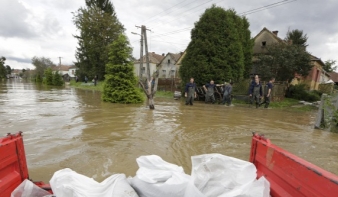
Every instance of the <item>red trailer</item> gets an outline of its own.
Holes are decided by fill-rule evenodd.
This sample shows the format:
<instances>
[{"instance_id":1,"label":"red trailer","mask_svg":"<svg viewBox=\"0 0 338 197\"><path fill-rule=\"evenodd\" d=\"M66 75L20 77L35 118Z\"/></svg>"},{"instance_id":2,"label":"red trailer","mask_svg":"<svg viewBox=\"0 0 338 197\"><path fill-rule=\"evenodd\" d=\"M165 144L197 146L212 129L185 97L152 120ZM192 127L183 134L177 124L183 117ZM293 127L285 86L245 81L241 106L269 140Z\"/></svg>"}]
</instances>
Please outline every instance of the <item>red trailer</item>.
<instances>
[{"instance_id":1,"label":"red trailer","mask_svg":"<svg viewBox=\"0 0 338 197\"><path fill-rule=\"evenodd\" d=\"M274 145L267 139L265 137L254 134L252 138L252 143L251 147L250 160L256 166L258 178L264 175L270 183L271 195L273 197L287 197L291 196L298 197L338 197L338 176L328 172L290 153ZM1 197L10 197L12 191L26 179L29 179L22 134L21 132L14 134L8 134L6 137L0 138L0 191ZM38 186L52 193L50 185L42 182L33 182Z\"/></svg>"}]
</instances>

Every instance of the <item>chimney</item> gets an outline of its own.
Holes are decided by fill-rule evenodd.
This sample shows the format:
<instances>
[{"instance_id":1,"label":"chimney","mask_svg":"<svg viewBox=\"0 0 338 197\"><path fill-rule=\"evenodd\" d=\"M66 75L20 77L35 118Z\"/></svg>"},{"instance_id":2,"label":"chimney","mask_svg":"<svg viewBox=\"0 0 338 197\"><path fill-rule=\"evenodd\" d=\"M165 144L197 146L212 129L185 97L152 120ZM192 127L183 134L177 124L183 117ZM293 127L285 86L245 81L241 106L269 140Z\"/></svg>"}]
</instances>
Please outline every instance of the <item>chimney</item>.
<instances>
[{"instance_id":1,"label":"chimney","mask_svg":"<svg viewBox=\"0 0 338 197\"><path fill-rule=\"evenodd\" d=\"M155 54L155 52L152 52L152 54Z\"/></svg>"},{"instance_id":2,"label":"chimney","mask_svg":"<svg viewBox=\"0 0 338 197\"><path fill-rule=\"evenodd\" d=\"M272 33L276 35L277 37L278 35L278 31L273 31Z\"/></svg>"},{"instance_id":3,"label":"chimney","mask_svg":"<svg viewBox=\"0 0 338 197\"><path fill-rule=\"evenodd\" d=\"M163 54L162 52L162 56L165 56L164 52Z\"/></svg>"}]
</instances>

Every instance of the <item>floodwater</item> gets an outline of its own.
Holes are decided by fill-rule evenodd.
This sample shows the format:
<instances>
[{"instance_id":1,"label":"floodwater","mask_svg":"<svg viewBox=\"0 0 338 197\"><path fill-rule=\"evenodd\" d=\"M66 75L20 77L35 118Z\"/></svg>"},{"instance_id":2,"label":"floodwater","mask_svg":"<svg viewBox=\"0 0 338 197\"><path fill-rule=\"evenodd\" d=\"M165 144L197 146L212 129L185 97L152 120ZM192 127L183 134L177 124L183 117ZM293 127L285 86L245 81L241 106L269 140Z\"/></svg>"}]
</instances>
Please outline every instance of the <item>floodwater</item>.
<instances>
[{"instance_id":1,"label":"floodwater","mask_svg":"<svg viewBox=\"0 0 338 197\"><path fill-rule=\"evenodd\" d=\"M105 103L100 100L100 93L95 91L74 89L70 87L62 88L49 88L29 83L24 83L17 80L13 80L6 83L0 83L0 136L23 130L25 147L30 177L35 180L49 181L55 171L65 168L69 168L100 181L115 173L122 173L133 176L137 170L136 158L142 155L157 154L167 161L184 167L186 173L190 173L191 167L190 156L208 153L219 153L247 160L249 156L252 131L264 134L275 144L333 173L338 174L338 134L313 129L316 112L300 112L272 109L267 110L244 107L227 107L219 105L208 105L196 102L194 106L185 106L183 102L167 98L155 98L155 111L148 110L144 105L129 105Z\"/></svg>"}]
</instances>

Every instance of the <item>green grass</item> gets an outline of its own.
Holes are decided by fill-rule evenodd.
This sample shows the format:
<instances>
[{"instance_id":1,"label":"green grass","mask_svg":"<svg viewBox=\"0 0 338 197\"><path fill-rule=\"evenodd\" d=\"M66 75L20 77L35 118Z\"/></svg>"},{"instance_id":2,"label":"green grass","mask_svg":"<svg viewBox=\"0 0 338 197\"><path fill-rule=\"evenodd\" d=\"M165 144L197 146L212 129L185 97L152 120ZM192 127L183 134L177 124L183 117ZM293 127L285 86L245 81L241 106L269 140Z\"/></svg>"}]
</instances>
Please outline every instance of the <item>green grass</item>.
<instances>
[{"instance_id":1,"label":"green grass","mask_svg":"<svg viewBox=\"0 0 338 197\"><path fill-rule=\"evenodd\" d=\"M77 83L73 80L71 81L70 82L70 86L81 89L88 90L94 90L102 92L103 90L104 83L103 81L99 81L97 85L98 86L94 86L92 82L88 82L86 85L84 82L77 82ZM173 98L174 94L173 92L167 91L157 91L155 95L155 97ZM147 97L144 94L143 92L144 97ZM142 92L144 91L142 90L141 90Z\"/></svg>"},{"instance_id":2,"label":"green grass","mask_svg":"<svg viewBox=\"0 0 338 197\"><path fill-rule=\"evenodd\" d=\"M157 91L155 95L155 97L159 97L172 98L174 97L174 93L169 91Z\"/></svg>"},{"instance_id":3,"label":"green grass","mask_svg":"<svg viewBox=\"0 0 338 197\"><path fill-rule=\"evenodd\" d=\"M299 104L299 100L289 98L285 98L283 101L279 102L271 102L269 106L269 108L278 109L288 110L299 111L303 111L301 112L308 111L317 110L318 108L314 106L305 105ZM248 105L245 101L232 99L232 103L237 105L238 106L243 106Z\"/></svg>"},{"instance_id":4,"label":"green grass","mask_svg":"<svg viewBox=\"0 0 338 197\"><path fill-rule=\"evenodd\" d=\"M86 83L82 82L77 82L77 83L73 80L71 81L70 82L70 86L81 89L90 90L103 91L104 82L102 81L98 81L97 85L95 87L94 84L91 82Z\"/></svg>"}]
</instances>

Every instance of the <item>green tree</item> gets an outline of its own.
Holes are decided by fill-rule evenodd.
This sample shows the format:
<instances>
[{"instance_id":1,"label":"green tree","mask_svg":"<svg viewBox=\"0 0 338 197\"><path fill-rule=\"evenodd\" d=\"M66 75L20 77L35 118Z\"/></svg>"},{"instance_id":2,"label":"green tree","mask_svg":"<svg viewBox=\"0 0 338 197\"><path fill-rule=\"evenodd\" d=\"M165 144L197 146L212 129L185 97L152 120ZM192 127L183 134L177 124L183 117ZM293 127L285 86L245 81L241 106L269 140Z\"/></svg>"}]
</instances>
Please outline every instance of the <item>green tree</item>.
<instances>
[{"instance_id":1,"label":"green tree","mask_svg":"<svg viewBox=\"0 0 338 197\"><path fill-rule=\"evenodd\" d=\"M133 70L133 64L130 60L132 50L130 46L126 36L122 33L109 47L109 61L106 66L106 72L104 85L102 97L103 101L115 103L138 103L143 102L143 98L141 92L137 89L136 85L137 81L134 75Z\"/></svg>"},{"instance_id":2,"label":"green tree","mask_svg":"<svg viewBox=\"0 0 338 197\"><path fill-rule=\"evenodd\" d=\"M310 63L310 54L305 51L303 46L283 43L280 43L267 46L267 54L262 54L258 56L258 60L256 63L256 68L260 76L264 80L269 80L269 78L274 77L279 81L291 81L296 73L303 76L307 76L312 68L312 66Z\"/></svg>"},{"instance_id":3,"label":"green tree","mask_svg":"<svg viewBox=\"0 0 338 197\"><path fill-rule=\"evenodd\" d=\"M95 7L99 8L106 13L114 14L112 13L114 13L114 9L113 4L109 1L111 0L86 0L86 3L87 7Z\"/></svg>"},{"instance_id":4,"label":"green tree","mask_svg":"<svg viewBox=\"0 0 338 197\"><path fill-rule=\"evenodd\" d=\"M37 84L42 82L42 78L44 75L46 69L55 66L55 65L49 58L41 57L36 57L36 56L32 58L32 63L35 68L35 76Z\"/></svg>"},{"instance_id":5,"label":"green tree","mask_svg":"<svg viewBox=\"0 0 338 197\"><path fill-rule=\"evenodd\" d=\"M1 57L0 60L0 79L6 78L7 71L5 65L6 58L5 57Z\"/></svg>"},{"instance_id":6,"label":"green tree","mask_svg":"<svg viewBox=\"0 0 338 197\"><path fill-rule=\"evenodd\" d=\"M335 72L337 68L336 64L336 60L328 60L323 64L325 64L323 68L326 72Z\"/></svg>"},{"instance_id":7,"label":"green tree","mask_svg":"<svg viewBox=\"0 0 338 197\"><path fill-rule=\"evenodd\" d=\"M6 70L7 74L9 74L10 75L12 70L10 66L8 65L6 65Z\"/></svg>"},{"instance_id":8,"label":"green tree","mask_svg":"<svg viewBox=\"0 0 338 197\"><path fill-rule=\"evenodd\" d=\"M53 85L56 86L62 86L64 83L62 77L57 70L53 75Z\"/></svg>"},{"instance_id":9,"label":"green tree","mask_svg":"<svg viewBox=\"0 0 338 197\"><path fill-rule=\"evenodd\" d=\"M119 21L114 10L112 3L108 0L86 0L86 7L78 9L77 13L74 13L73 22L80 33L74 37L78 39L78 46L76 52L76 56L77 62L74 64L78 67L77 74L81 78L87 77L92 78L97 74L99 78L103 78L105 74L105 66L108 62L108 45L114 41L124 30L123 25Z\"/></svg>"},{"instance_id":10,"label":"green tree","mask_svg":"<svg viewBox=\"0 0 338 197\"><path fill-rule=\"evenodd\" d=\"M182 65L179 71L183 81L188 81L190 77L194 77L197 84L204 84L212 79L219 83L231 80L239 80L247 76L251 68L252 50L253 42L250 37L249 23L246 18L238 16L234 10L224 10L223 8L213 5L212 7L207 9L202 15L191 32L191 41L188 46L186 51L186 55L182 61Z\"/></svg>"},{"instance_id":11,"label":"green tree","mask_svg":"<svg viewBox=\"0 0 338 197\"><path fill-rule=\"evenodd\" d=\"M306 48L308 46L307 41L308 38L306 33L305 35L302 30L295 29L295 30L290 31L290 29L287 33L285 40L288 42L292 41L293 46L294 45L298 45L302 46Z\"/></svg>"},{"instance_id":12,"label":"green tree","mask_svg":"<svg viewBox=\"0 0 338 197\"><path fill-rule=\"evenodd\" d=\"M51 68L47 68L44 72L44 78L43 80L44 84L49 85L53 85L53 72ZM39 74L38 76L40 76Z\"/></svg>"}]
</instances>

